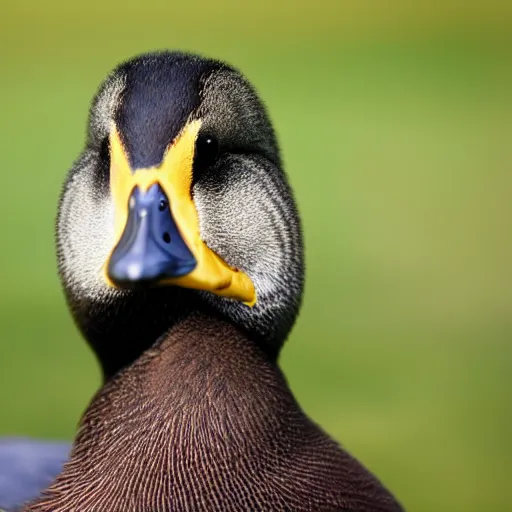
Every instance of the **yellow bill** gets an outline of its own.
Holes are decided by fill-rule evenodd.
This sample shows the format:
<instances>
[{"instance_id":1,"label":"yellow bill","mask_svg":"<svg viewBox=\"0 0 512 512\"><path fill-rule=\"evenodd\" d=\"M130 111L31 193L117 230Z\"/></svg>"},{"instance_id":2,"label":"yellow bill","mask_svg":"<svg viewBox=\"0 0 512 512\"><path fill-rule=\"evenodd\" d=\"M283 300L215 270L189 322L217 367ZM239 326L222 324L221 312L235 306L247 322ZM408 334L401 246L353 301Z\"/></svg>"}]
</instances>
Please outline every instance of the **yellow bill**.
<instances>
[{"instance_id":1,"label":"yellow bill","mask_svg":"<svg viewBox=\"0 0 512 512\"><path fill-rule=\"evenodd\" d=\"M230 266L203 242L200 236L198 215L191 193L195 143L201 124L199 119L188 123L167 150L160 166L132 170L125 150L116 127L112 129L110 136L110 186L115 209L115 245L106 265L106 280L111 286L126 287L136 287L140 285L173 285L209 291L218 295L232 298L253 306L256 301L256 292L252 281L244 272Z\"/></svg>"}]
</instances>

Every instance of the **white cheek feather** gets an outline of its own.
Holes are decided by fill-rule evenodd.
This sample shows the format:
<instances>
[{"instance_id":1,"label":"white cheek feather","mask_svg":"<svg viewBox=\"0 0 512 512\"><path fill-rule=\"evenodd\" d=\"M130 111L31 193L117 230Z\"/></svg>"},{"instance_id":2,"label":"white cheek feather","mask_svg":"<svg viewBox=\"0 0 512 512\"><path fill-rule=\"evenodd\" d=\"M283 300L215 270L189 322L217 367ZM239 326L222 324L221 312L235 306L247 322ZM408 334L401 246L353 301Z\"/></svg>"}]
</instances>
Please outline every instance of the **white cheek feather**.
<instances>
[{"instance_id":1,"label":"white cheek feather","mask_svg":"<svg viewBox=\"0 0 512 512\"><path fill-rule=\"evenodd\" d=\"M284 275L284 265L282 241L286 238L281 231L286 226L279 222L279 211L272 202L266 200L265 195L258 183L258 173L256 169L251 169L251 173L223 185L223 187L207 188L198 187L194 192L194 198L199 217L201 238L224 259L230 264L241 269L249 275L253 281L259 298L275 293L281 285L278 276ZM266 210L262 213L261 202L265 202ZM247 214L254 211L252 215Z\"/></svg>"},{"instance_id":2,"label":"white cheek feather","mask_svg":"<svg viewBox=\"0 0 512 512\"><path fill-rule=\"evenodd\" d=\"M114 236L114 212L113 205L108 196L101 199L95 198L91 192L85 193L94 189L93 185L87 181L93 178L85 173L79 173L73 180L80 180L80 186L81 194L66 194L61 207L62 211L59 221L61 230L67 234L60 239L63 271L84 298L93 299L106 293L108 289L104 276L104 267L115 243Z\"/></svg>"},{"instance_id":3,"label":"white cheek feather","mask_svg":"<svg viewBox=\"0 0 512 512\"><path fill-rule=\"evenodd\" d=\"M67 191L62 200L58 229L59 233L59 246L61 270L66 278L83 298L97 299L106 294L120 294L124 293L107 286L105 281L104 268L115 243L114 236L114 211L113 204L107 191L99 197L96 194L97 187L94 182L95 174L92 168L97 164L95 155L86 151L75 165L76 169L74 176L67 185ZM109 77L93 108L90 123L90 130L99 138L107 136L111 128L113 115L126 82L124 74L117 74Z\"/></svg>"}]
</instances>

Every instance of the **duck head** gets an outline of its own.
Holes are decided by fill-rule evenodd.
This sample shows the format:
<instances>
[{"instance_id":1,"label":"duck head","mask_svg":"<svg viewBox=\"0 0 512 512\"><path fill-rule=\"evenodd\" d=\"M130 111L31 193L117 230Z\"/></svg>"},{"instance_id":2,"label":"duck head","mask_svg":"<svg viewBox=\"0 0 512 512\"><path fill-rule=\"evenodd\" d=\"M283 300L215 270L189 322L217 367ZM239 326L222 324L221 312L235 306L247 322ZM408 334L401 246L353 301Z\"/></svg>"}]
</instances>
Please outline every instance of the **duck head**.
<instances>
[{"instance_id":1,"label":"duck head","mask_svg":"<svg viewBox=\"0 0 512 512\"><path fill-rule=\"evenodd\" d=\"M61 196L57 224L57 247L59 272L74 319L98 356L106 379L134 360L179 321L196 312L220 316L247 333L271 359L275 359L297 316L302 294L304 269L301 230L295 202L283 171L276 139L264 107L250 83L236 70L220 62L186 54L169 52L142 55L119 66L106 78L92 104L86 146L69 173Z\"/></svg>"}]
</instances>

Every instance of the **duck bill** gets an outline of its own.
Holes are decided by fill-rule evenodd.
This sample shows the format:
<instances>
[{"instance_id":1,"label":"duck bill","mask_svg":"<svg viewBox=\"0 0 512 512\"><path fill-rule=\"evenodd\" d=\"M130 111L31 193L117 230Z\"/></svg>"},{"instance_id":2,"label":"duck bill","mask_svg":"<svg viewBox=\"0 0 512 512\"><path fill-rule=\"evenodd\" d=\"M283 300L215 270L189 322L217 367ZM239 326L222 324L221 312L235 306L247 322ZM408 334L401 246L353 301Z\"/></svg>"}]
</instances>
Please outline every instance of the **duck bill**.
<instances>
[{"instance_id":1,"label":"duck bill","mask_svg":"<svg viewBox=\"0 0 512 512\"><path fill-rule=\"evenodd\" d=\"M105 267L108 285L121 288L136 288L159 285L173 285L203 290L244 302L252 307L256 301L256 292L251 279L242 271L230 266L201 240L198 215L191 195L192 177L195 143L201 121L191 121L168 149L161 164L157 167L132 170L126 153L116 128L112 129L110 137L110 186L115 211L114 215L115 245Z\"/></svg>"}]
</instances>

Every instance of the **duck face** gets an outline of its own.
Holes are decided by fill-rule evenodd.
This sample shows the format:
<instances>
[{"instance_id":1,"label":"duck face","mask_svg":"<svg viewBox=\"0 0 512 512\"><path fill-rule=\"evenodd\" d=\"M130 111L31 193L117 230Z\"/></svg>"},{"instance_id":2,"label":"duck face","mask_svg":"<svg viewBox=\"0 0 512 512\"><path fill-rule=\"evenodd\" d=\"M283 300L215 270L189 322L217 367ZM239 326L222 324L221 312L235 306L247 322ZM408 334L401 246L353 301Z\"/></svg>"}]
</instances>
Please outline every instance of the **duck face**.
<instances>
[{"instance_id":1,"label":"duck face","mask_svg":"<svg viewBox=\"0 0 512 512\"><path fill-rule=\"evenodd\" d=\"M91 319L100 315L109 333L135 322L151 336L163 332L188 312L208 310L219 314L249 332L277 353L297 314L303 287L303 253L300 224L293 197L282 169L275 136L266 113L253 88L241 74L223 63L185 54L168 52L141 56L118 66L103 83L91 107L87 145L68 175L61 198L57 226L59 270L75 319L95 347ZM112 312L123 309L126 313L122 318Z\"/></svg>"}]
</instances>

